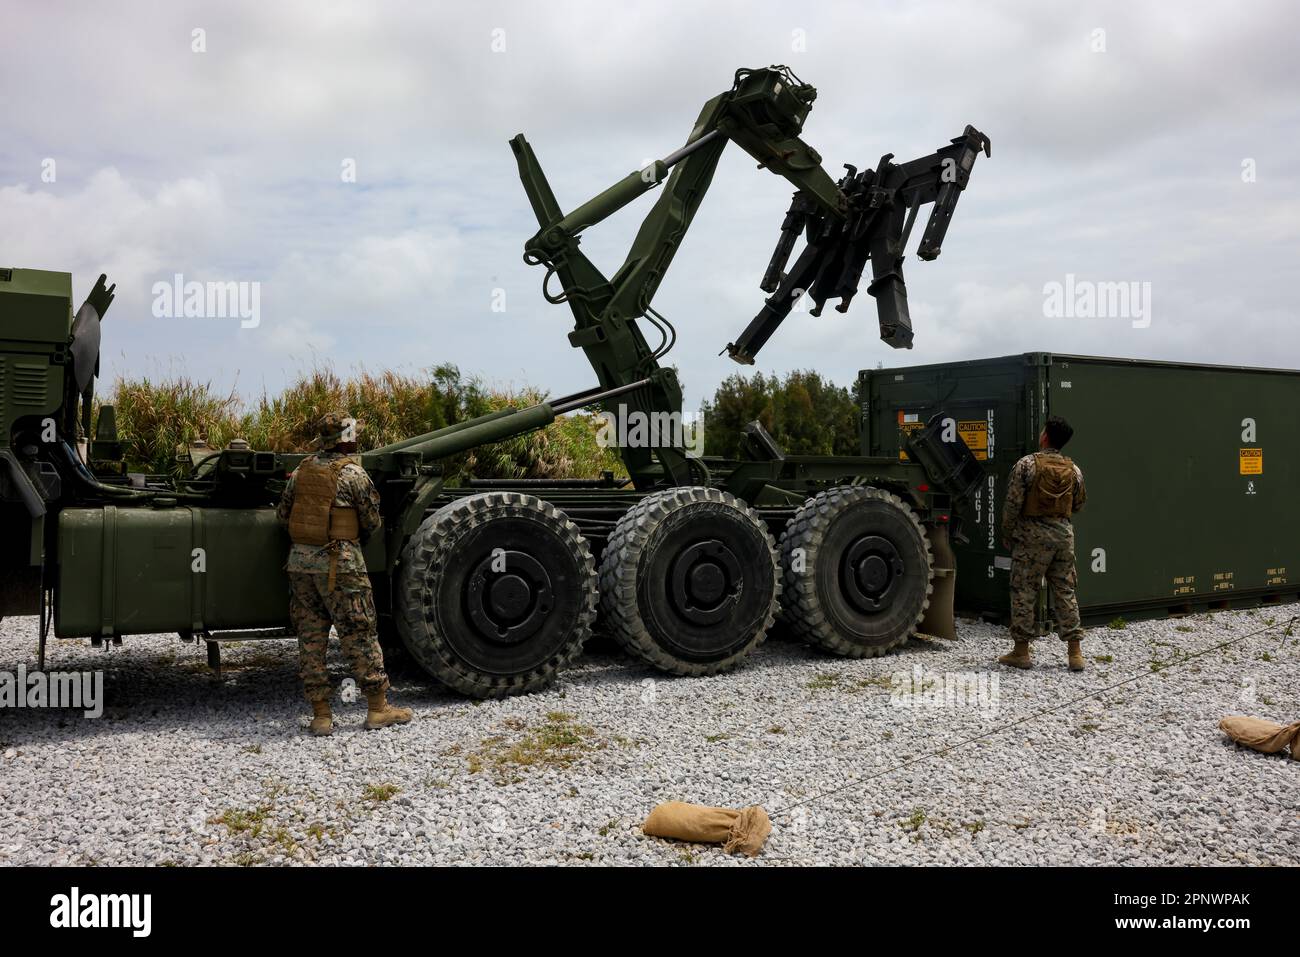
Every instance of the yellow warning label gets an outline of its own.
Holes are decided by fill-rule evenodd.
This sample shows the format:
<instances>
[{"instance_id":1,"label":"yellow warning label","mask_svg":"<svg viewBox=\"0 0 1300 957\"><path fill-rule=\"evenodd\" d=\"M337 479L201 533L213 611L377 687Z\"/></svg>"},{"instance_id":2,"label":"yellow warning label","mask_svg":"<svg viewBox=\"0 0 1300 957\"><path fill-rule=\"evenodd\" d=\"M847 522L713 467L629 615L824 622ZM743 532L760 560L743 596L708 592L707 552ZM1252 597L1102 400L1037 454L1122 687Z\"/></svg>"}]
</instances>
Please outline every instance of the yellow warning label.
<instances>
[{"instance_id":1,"label":"yellow warning label","mask_svg":"<svg viewBox=\"0 0 1300 957\"><path fill-rule=\"evenodd\" d=\"M900 425L899 445L900 445L899 455L900 461L908 461L909 457L905 450L907 440L911 432L923 427L921 423L907 423Z\"/></svg>"},{"instance_id":2,"label":"yellow warning label","mask_svg":"<svg viewBox=\"0 0 1300 957\"><path fill-rule=\"evenodd\" d=\"M977 460L986 461L988 457L988 424L987 420L958 421L958 434Z\"/></svg>"},{"instance_id":3,"label":"yellow warning label","mask_svg":"<svg viewBox=\"0 0 1300 957\"><path fill-rule=\"evenodd\" d=\"M1259 475L1263 473L1263 467L1262 448L1244 448L1239 450L1239 475Z\"/></svg>"},{"instance_id":4,"label":"yellow warning label","mask_svg":"<svg viewBox=\"0 0 1300 957\"><path fill-rule=\"evenodd\" d=\"M905 413L901 409L898 413L899 441L899 460L908 462L909 458L905 450L908 437L912 431L922 428L925 424L920 421L919 413Z\"/></svg>"}]
</instances>

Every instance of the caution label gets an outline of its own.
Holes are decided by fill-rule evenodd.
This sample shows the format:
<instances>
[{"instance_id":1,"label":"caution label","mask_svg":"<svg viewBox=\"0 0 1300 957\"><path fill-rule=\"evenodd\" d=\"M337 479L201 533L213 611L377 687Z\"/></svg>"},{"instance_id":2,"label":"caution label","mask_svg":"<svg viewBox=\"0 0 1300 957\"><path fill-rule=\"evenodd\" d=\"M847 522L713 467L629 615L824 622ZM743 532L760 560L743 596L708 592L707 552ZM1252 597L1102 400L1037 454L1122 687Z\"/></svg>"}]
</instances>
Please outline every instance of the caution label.
<instances>
[{"instance_id":1,"label":"caution label","mask_svg":"<svg viewBox=\"0 0 1300 957\"><path fill-rule=\"evenodd\" d=\"M1262 448L1241 448L1239 452L1239 475L1262 475L1263 468Z\"/></svg>"},{"instance_id":2,"label":"caution label","mask_svg":"<svg viewBox=\"0 0 1300 957\"><path fill-rule=\"evenodd\" d=\"M957 422L959 436L977 460L986 461L988 457L988 420L969 420Z\"/></svg>"},{"instance_id":3,"label":"caution label","mask_svg":"<svg viewBox=\"0 0 1300 957\"><path fill-rule=\"evenodd\" d=\"M905 413L901 409L898 413L899 441L899 461L910 461L906 451L907 440L912 432L923 427L925 423L921 423L919 413Z\"/></svg>"}]
</instances>

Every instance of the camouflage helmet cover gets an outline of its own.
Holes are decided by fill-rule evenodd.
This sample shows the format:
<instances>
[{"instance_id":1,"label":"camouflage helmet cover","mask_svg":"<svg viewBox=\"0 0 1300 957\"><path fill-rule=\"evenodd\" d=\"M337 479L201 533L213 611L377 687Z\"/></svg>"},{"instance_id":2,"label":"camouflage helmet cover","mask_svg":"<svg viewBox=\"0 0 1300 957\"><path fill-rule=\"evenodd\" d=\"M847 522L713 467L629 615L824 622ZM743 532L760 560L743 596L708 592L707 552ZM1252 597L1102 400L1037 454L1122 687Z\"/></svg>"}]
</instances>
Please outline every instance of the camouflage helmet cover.
<instances>
[{"instance_id":1,"label":"camouflage helmet cover","mask_svg":"<svg viewBox=\"0 0 1300 957\"><path fill-rule=\"evenodd\" d=\"M326 449L331 448L341 443L356 441L357 435L361 428L360 424L346 412L338 411L333 411L324 415L318 423L318 442L321 448Z\"/></svg>"}]
</instances>

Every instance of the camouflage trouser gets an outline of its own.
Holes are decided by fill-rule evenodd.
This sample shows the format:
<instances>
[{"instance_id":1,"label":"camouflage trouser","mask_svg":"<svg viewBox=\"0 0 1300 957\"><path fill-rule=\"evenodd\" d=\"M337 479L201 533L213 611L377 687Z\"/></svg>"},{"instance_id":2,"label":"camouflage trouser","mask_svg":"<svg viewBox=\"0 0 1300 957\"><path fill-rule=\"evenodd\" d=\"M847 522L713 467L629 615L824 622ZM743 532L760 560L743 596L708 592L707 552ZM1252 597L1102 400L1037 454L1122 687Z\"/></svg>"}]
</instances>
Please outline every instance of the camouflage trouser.
<instances>
[{"instance_id":1,"label":"camouflage trouser","mask_svg":"<svg viewBox=\"0 0 1300 957\"><path fill-rule=\"evenodd\" d=\"M300 675L308 702L327 700L331 695L327 666L327 653L330 628L333 623L360 690L367 696L386 691L389 685L377 636L377 625L371 586L367 575L337 574L333 591L328 591L328 573L292 573L288 575L290 586L290 618L297 632L300 655Z\"/></svg>"},{"instance_id":2,"label":"camouflage trouser","mask_svg":"<svg viewBox=\"0 0 1300 957\"><path fill-rule=\"evenodd\" d=\"M1079 640L1083 635L1076 593L1077 578L1073 532L1069 526L1044 527L1041 523L1022 520L1014 538L1010 580L1011 602L1011 633L1014 640L1030 640L1036 636L1035 607L1041 581L1046 580L1051 596L1059 636L1062 641Z\"/></svg>"}]
</instances>

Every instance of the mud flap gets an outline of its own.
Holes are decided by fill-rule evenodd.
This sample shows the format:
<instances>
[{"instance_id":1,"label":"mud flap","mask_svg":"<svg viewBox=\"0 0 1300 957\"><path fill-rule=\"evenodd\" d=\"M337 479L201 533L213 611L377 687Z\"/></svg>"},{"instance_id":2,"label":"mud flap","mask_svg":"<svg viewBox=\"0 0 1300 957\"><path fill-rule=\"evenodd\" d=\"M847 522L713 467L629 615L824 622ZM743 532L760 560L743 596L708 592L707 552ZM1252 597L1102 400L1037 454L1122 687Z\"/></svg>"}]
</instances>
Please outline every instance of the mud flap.
<instances>
[{"instance_id":1,"label":"mud flap","mask_svg":"<svg viewBox=\"0 0 1300 957\"><path fill-rule=\"evenodd\" d=\"M949 526L945 523L937 523L926 526L932 553L933 590L928 607L918 629L922 633L943 639L956 640L954 612L955 580L956 576L955 555L950 542Z\"/></svg>"}]
</instances>

